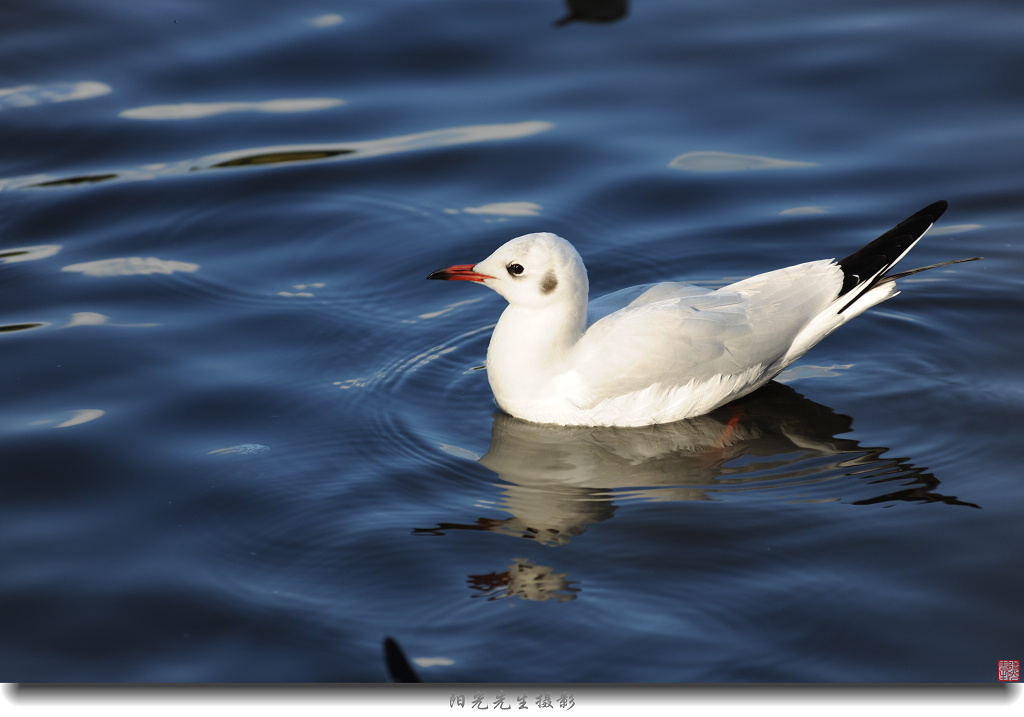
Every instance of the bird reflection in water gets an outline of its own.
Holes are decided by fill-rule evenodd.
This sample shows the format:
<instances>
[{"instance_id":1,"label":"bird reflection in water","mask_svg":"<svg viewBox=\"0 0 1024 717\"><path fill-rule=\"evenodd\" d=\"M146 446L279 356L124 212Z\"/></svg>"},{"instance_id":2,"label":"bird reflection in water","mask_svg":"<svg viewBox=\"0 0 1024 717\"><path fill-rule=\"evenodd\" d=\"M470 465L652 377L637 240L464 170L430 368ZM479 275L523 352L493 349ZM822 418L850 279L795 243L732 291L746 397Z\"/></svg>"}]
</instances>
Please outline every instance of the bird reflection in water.
<instances>
[{"instance_id":1,"label":"bird reflection in water","mask_svg":"<svg viewBox=\"0 0 1024 717\"><path fill-rule=\"evenodd\" d=\"M482 575L469 575L469 586L477 592L473 597L483 597L489 600L493 600L516 596L524 599L538 602L552 600L563 602L574 600L579 589L571 586L567 573L556 573L551 567L538 565L522 558L516 558L506 570Z\"/></svg>"},{"instance_id":2,"label":"bird reflection in water","mask_svg":"<svg viewBox=\"0 0 1024 717\"><path fill-rule=\"evenodd\" d=\"M493 417L491 448L479 463L498 474L502 496L498 506L510 515L504 518L482 517L470 524L440 523L434 528L414 530L417 534L442 535L449 531L484 531L523 538L551 546L564 544L584 533L589 526L612 518L619 504L632 500L659 501L720 501L737 492L764 491L767 498L788 503L837 501L859 506L903 501L979 507L938 492L939 479L902 458L882 458L889 448L862 446L855 440L838 436L851 430L852 419L813 402L783 384L771 383L758 391L704 416L673 423L634 428L610 427L565 427L531 423L500 413Z\"/></svg>"}]
</instances>

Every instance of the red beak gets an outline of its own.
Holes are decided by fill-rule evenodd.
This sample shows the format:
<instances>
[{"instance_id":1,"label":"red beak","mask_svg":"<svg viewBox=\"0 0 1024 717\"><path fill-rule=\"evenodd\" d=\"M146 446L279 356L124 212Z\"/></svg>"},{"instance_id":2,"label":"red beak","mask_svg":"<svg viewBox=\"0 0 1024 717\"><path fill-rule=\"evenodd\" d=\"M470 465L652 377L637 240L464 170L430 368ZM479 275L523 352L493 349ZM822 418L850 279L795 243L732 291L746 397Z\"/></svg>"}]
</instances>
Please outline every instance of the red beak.
<instances>
[{"instance_id":1,"label":"red beak","mask_svg":"<svg viewBox=\"0 0 1024 717\"><path fill-rule=\"evenodd\" d=\"M491 279L495 277L475 272L474 270L475 264L467 264L465 265L455 265L442 269L437 270L428 275L427 279L444 280L463 280L477 282L482 282L486 279Z\"/></svg>"}]
</instances>

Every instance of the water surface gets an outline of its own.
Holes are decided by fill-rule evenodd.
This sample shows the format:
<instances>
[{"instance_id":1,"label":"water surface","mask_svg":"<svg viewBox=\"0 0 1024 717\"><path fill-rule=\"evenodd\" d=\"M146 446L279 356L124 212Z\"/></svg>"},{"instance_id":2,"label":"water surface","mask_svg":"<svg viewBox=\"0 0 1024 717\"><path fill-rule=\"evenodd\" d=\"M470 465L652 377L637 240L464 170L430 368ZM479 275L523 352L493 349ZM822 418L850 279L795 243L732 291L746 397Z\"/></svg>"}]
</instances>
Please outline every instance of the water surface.
<instances>
[{"instance_id":1,"label":"water surface","mask_svg":"<svg viewBox=\"0 0 1024 717\"><path fill-rule=\"evenodd\" d=\"M5 30L0 93L0 361L7 379L0 408L0 614L0 673L9 682L377 682L386 679L380 643L393 635L429 682L995 682L997 661L1023 655L1021 521L1021 275L1024 12L1013 2L886 3L863 0L826 12L811 2L717 4L636 0L601 22L584 22L556 1L192 4L50 1L0 10ZM490 330L504 304L483 288L423 281L433 268L481 260L509 237L543 229L569 238L587 261L593 294L666 278L715 286L792 263L844 255L938 198L950 201L950 210L907 260L911 266L982 254L986 259L908 278L900 295L828 338L765 390L701 419L644 429L566 429L521 423L496 410L482 369Z\"/></svg>"}]
</instances>

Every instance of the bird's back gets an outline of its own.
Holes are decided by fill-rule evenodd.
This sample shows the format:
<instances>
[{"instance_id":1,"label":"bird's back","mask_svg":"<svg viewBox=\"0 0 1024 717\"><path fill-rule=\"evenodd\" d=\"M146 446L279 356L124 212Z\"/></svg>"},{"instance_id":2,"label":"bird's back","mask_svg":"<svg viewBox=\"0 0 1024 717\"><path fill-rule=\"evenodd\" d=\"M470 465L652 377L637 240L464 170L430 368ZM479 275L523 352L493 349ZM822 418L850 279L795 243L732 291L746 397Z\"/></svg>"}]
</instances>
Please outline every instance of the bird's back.
<instances>
[{"instance_id":1,"label":"bird's back","mask_svg":"<svg viewBox=\"0 0 1024 717\"><path fill-rule=\"evenodd\" d=\"M733 374L754 364L769 365L786 353L798 333L835 300L843 276L832 261L816 261L762 274L713 291L687 284L669 283L651 285L617 311L608 313L591 324L578 345L577 369L608 385L647 385L653 380L676 385L721 374Z\"/></svg>"}]
</instances>

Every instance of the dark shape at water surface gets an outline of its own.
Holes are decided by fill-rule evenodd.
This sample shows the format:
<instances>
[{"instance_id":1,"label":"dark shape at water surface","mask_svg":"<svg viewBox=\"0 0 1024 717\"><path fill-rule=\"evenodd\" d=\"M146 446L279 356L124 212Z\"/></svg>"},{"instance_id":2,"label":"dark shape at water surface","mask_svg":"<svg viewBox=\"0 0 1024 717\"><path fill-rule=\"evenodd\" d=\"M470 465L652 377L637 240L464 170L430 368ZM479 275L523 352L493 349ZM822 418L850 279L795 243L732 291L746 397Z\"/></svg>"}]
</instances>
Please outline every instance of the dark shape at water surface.
<instances>
[{"instance_id":1,"label":"dark shape at water surface","mask_svg":"<svg viewBox=\"0 0 1024 717\"><path fill-rule=\"evenodd\" d=\"M13 332L38 328L45 326L48 324L37 322L30 323L24 323L5 325L0 325L0 333Z\"/></svg>"},{"instance_id":2,"label":"dark shape at water surface","mask_svg":"<svg viewBox=\"0 0 1024 717\"><path fill-rule=\"evenodd\" d=\"M97 183L114 179L120 175L117 173L98 173L100 174L83 175L46 181L28 185L27 187L32 188L69 186Z\"/></svg>"},{"instance_id":3,"label":"dark shape at water surface","mask_svg":"<svg viewBox=\"0 0 1024 717\"><path fill-rule=\"evenodd\" d=\"M387 637L384 641L383 646L385 661L390 681L396 683L418 683L422 682L406 657L403 650L393 638Z\"/></svg>"},{"instance_id":4,"label":"dark shape at water surface","mask_svg":"<svg viewBox=\"0 0 1024 717\"><path fill-rule=\"evenodd\" d=\"M568 14L554 23L558 28L574 21L597 23L604 23L616 21L626 16L628 12L628 0L567 0Z\"/></svg>"},{"instance_id":5,"label":"dark shape at water surface","mask_svg":"<svg viewBox=\"0 0 1024 717\"><path fill-rule=\"evenodd\" d=\"M861 446L856 440L836 437L851 430L852 419L809 400L787 386L773 382L749 396L703 416L674 423L635 428L565 427L524 422L502 413L494 415L490 450L479 462L500 476L502 496L499 505L511 518L482 517L473 524L441 523L432 529L415 529L416 534L442 535L449 530L487 531L559 546L584 533L589 526L612 518L617 504L629 500L668 501L723 500L738 492L764 491L766 499L780 498L787 503L845 502L855 506L901 501L980 507L937 492L940 482L935 476L901 458L882 458L889 448Z\"/></svg>"},{"instance_id":6,"label":"dark shape at water surface","mask_svg":"<svg viewBox=\"0 0 1024 717\"><path fill-rule=\"evenodd\" d=\"M354 154L358 151L354 149L325 149L323 150L286 151L279 152L259 153L235 158L210 165L206 168L220 168L297 162L327 159L348 154ZM204 169L203 167L197 167L193 170Z\"/></svg>"}]
</instances>

